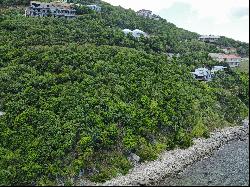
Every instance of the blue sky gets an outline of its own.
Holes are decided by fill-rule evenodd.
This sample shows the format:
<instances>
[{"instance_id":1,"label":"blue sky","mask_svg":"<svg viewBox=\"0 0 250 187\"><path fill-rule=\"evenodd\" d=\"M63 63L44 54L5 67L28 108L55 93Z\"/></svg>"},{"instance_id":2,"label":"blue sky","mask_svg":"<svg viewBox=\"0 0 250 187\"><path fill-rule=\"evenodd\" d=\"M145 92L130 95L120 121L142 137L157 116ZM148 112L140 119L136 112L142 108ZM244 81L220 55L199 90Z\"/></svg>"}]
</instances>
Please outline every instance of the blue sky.
<instances>
[{"instance_id":1,"label":"blue sky","mask_svg":"<svg viewBox=\"0 0 250 187\"><path fill-rule=\"evenodd\" d=\"M103 0L113 5L117 6L119 5L125 8L130 8L136 11L142 9L151 9L154 13L159 15L179 27L202 34L211 34L225 36L238 40L246 42L249 42L249 0Z\"/></svg>"}]
</instances>

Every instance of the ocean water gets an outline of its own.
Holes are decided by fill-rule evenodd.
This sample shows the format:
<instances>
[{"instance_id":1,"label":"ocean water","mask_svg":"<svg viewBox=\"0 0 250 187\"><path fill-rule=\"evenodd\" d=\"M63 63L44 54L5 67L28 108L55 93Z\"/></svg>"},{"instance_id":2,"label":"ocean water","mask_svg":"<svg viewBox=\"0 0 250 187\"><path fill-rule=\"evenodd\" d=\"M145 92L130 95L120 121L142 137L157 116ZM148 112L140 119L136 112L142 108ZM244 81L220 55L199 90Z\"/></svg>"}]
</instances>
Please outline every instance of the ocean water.
<instances>
[{"instance_id":1,"label":"ocean water","mask_svg":"<svg viewBox=\"0 0 250 187\"><path fill-rule=\"evenodd\" d=\"M249 186L249 139L243 140L233 141L223 146L219 150L215 151L213 155L198 162L188 167L181 173L175 176L167 178L160 182L159 181L159 185L170 186Z\"/></svg>"}]
</instances>

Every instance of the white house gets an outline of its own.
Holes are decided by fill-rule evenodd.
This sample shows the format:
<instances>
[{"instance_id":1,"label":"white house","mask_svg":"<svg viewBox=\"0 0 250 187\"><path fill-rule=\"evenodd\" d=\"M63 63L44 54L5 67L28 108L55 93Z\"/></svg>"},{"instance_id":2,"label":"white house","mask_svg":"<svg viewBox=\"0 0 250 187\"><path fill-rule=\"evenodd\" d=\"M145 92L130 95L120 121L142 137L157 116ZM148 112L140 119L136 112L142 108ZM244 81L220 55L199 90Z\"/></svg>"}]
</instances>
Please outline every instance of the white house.
<instances>
[{"instance_id":1,"label":"white house","mask_svg":"<svg viewBox=\"0 0 250 187\"><path fill-rule=\"evenodd\" d=\"M0 116L2 116L6 113L0 111Z\"/></svg>"},{"instance_id":2,"label":"white house","mask_svg":"<svg viewBox=\"0 0 250 187\"><path fill-rule=\"evenodd\" d=\"M195 69L195 72L191 72L196 79L202 81L210 81L211 79L211 74L210 70L209 70L206 68L199 68Z\"/></svg>"},{"instance_id":3,"label":"white house","mask_svg":"<svg viewBox=\"0 0 250 187\"><path fill-rule=\"evenodd\" d=\"M70 19L75 17L76 10L73 9L71 4L59 2L46 3L42 2L32 1L31 0L30 5L25 11L25 16L40 17L45 17L49 16L58 17L62 17Z\"/></svg>"},{"instance_id":4,"label":"white house","mask_svg":"<svg viewBox=\"0 0 250 187\"><path fill-rule=\"evenodd\" d=\"M131 33L132 35L133 31L129 29L123 29L124 34L126 34L126 35L130 33Z\"/></svg>"},{"instance_id":5,"label":"white house","mask_svg":"<svg viewBox=\"0 0 250 187\"><path fill-rule=\"evenodd\" d=\"M156 20L160 20L161 17L158 15L154 14L153 15L151 10L147 10L143 9L138 11L137 12L136 14L140 16L143 16L144 18L148 18Z\"/></svg>"},{"instance_id":6,"label":"white house","mask_svg":"<svg viewBox=\"0 0 250 187\"><path fill-rule=\"evenodd\" d=\"M152 11L151 10L147 10L144 9L137 11L137 15L142 16L146 18L151 18L152 16Z\"/></svg>"},{"instance_id":7,"label":"white house","mask_svg":"<svg viewBox=\"0 0 250 187\"><path fill-rule=\"evenodd\" d=\"M213 76L216 72L221 71L225 71L223 70L227 68L228 67L220 66L214 66L211 70L211 75Z\"/></svg>"},{"instance_id":8,"label":"white house","mask_svg":"<svg viewBox=\"0 0 250 187\"><path fill-rule=\"evenodd\" d=\"M133 30L133 36L137 38L142 36L147 37L147 34L145 32L138 29L134 29L136 30Z\"/></svg>"},{"instance_id":9,"label":"white house","mask_svg":"<svg viewBox=\"0 0 250 187\"><path fill-rule=\"evenodd\" d=\"M199 40L204 42L208 42L212 43L217 41L220 37L221 36L207 35L203 35L199 37Z\"/></svg>"},{"instance_id":10,"label":"white house","mask_svg":"<svg viewBox=\"0 0 250 187\"><path fill-rule=\"evenodd\" d=\"M136 38L143 36L146 37L148 36L146 33L138 29L133 30L133 31L129 29L124 29L123 31L125 35L126 33L126 35L130 33Z\"/></svg>"},{"instance_id":11,"label":"white house","mask_svg":"<svg viewBox=\"0 0 250 187\"><path fill-rule=\"evenodd\" d=\"M96 11L97 12L101 12L101 7L97 5L85 5L92 10Z\"/></svg>"},{"instance_id":12,"label":"white house","mask_svg":"<svg viewBox=\"0 0 250 187\"><path fill-rule=\"evenodd\" d=\"M240 62L242 61L242 58L239 56L235 54L230 54L214 53L209 53L210 58L211 57L215 60L219 62L225 62L229 64L229 66L233 68L236 67L240 66Z\"/></svg>"}]
</instances>

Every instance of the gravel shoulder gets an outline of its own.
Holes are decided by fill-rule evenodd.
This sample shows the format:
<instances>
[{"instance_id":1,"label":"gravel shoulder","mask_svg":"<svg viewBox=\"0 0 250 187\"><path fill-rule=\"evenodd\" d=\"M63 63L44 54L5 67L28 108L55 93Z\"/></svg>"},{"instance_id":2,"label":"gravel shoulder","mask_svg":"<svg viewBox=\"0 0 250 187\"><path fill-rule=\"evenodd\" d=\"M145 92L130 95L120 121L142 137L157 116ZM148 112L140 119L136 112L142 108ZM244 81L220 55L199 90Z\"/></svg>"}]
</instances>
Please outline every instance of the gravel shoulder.
<instances>
[{"instance_id":1,"label":"gravel shoulder","mask_svg":"<svg viewBox=\"0 0 250 187\"><path fill-rule=\"evenodd\" d=\"M194 164L188 167L182 172L177 175L172 177L168 177L162 181L158 182L160 186L249 186L249 138L243 140L237 140L230 142L222 147L218 150L210 157L205 158L201 161L197 162Z\"/></svg>"},{"instance_id":2,"label":"gravel shoulder","mask_svg":"<svg viewBox=\"0 0 250 187\"><path fill-rule=\"evenodd\" d=\"M102 184L98 183L93 183L81 180L75 185L80 186L91 186L95 185L100 186L119 186L150 185L154 185L170 176L176 175L192 164L196 163L201 160L210 156L217 150L224 145L231 141L236 140L246 139L249 134L249 126L236 126L234 127L228 127L220 130L216 130L210 134L210 138L206 139L200 138L194 140L194 145L186 149L177 149L165 152L161 154L157 160L151 162L143 163L131 169L127 175L114 178Z\"/></svg>"}]
</instances>

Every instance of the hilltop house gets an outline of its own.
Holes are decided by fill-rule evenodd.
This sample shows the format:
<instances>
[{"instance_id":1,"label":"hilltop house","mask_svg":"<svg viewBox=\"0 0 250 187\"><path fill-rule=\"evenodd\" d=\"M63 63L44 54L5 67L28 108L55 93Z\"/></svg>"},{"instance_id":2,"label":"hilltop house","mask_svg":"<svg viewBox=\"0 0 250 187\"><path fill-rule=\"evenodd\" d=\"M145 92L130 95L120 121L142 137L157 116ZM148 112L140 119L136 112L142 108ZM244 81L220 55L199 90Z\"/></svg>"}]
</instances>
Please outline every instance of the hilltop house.
<instances>
[{"instance_id":1,"label":"hilltop house","mask_svg":"<svg viewBox=\"0 0 250 187\"><path fill-rule=\"evenodd\" d=\"M146 18L151 18L152 16L152 11L151 10L147 10L144 9L137 11L137 15L142 16Z\"/></svg>"},{"instance_id":2,"label":"hilltop house","mask_svg":"<svg viewBox=\"0 0 250 187\"><path fill-rule=\"evenodd\" d=\"M219 62L224 62L228 63L231 68L237 67L239 66L241 61L241 57L234 54L230 54L214 53L209 53L209 56L213 58L215 60Z\"/></svg>"},{"instance_id":3,"label":"hilltop house","mask_svg":"<svg viewBox=\"0 0 250 187\"><path fill-rule=\"evenodd\" d=\"M151 13L153 12L151 10L147 10L143 9L138 11L137 12L136 14L145 18L148 18L156 20L160 20L161 17L157 15Z\"/></svg>"},{"instance_id":4,"label":"hilltop house","mask_svg":"<svg viewBox=\"0 0 250 187\"><path fill-rule=\"evenodd\" d=\"M142 36L147 37L147 34L144 32L138 29L134 29L136 30L133 30L133 36L137 38Z\"/></svg>"},{"instance_id":5,"label":"hilltop house","mask_svg":"<svg viewBox=\"0 0 250 187\"><path fill-rule=\"evenodd\" d=\"M126 35L130 33L136 38L138 38L142 36L147 37L148 35L144 32L138 29L133 30L133 31L129 29L124 29L123 31L125 35L126 33Z\"/></svg>"},{"instance_id":6,"label":"hilltop house","mask_svg":"<svg viewBox=\"0 0 250 187\"><path fill-rule=\"evenodd\" d=\"M59 2L46 3L34 1L32 1L31 0L30 5L25 11L25 16L44 17L52 16L55 17L63 17L69 19L74 18L75 16L75 12L76 12L71 6L71 4Z\"/></svg>"},{"instance_id":7,"label":"hilltop house","mask_svg":"<svg viewBox=\"0 0 250 187\"><path fill-rule=\"evenodd\" d=\"M97 5L85 5L92 10L96 11L97 12L101 12L101 7Z\"/></svg>"},{"instance_id":8,"label":"hilltop house","mask_svg":"<svg viewBox=\"0 0 250 187\"><path fill-rule=\"evenodd\" d=\"M194 78L200 81L210 81L212 77L211 78L211 74L210 70L209 70L206 68L199 68L195 69L195 72L190 72L193 74Z\"/></svg>"},{"instance_id":9,"label":"hilltop house","mask_svg":"<svg viewBox=\"0 0 250 187\"><path fill-rule=\"evenodd\" d=\"M199 37L199 40L204 42L208 42L212 43L217 41L220 37L221 36L207 35L203 35Z\"/></svg>"},{"instance_id":10,"label":"hilltop house","mask_svg":"<svg viewBox=\"0 0 250 187\"><path fill-rule=\"evenodd\" d=\"M214 66L214 68L213 66L211 70L210 70L206 68L199 68L195 69L195 72L190 72L193 74L194 78L200 81L211 81L214 76L216 72L221 71L225 71L223 70L227 68L223 66Z\"/></svg>"},{"instance_id":11,"label":"hilltop house","mask_svg":"<svg viewBox=\"0 0 250 187\"><path fill-rule=\"evenodd\" d=\"M225 54L224 56L223 54L223 58L226 63L228 63L231 68L238 67L240 66L241 58L242 57L232 54L228 54L230 55Z\"/></svg>"},{"instance_id":12,"label":"hilltop house","mask_svg":"<svg viewBox=\"0 0 250 187\"><path fill-rule=\"evenodd\" d=\"M214 76L216 72L221 71L225 71L223 70L227 68L228 67L220 66L214 66L211 70L211 76L213 77Z\"/></svg>"}]
</instances>

